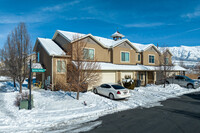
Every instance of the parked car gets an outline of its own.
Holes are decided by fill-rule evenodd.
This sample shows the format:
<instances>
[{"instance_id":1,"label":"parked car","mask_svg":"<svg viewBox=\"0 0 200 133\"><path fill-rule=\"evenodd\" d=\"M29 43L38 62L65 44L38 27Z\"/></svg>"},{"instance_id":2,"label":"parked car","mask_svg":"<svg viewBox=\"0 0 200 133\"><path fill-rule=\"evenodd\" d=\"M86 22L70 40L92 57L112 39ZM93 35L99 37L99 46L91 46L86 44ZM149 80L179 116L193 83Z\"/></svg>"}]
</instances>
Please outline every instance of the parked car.
<instances>
[{"instance_id":1,"label":"parked car","mask_svg":"<svg viewBox=\"0 0 200 133\"><path fill-rule=\"evenodd\" d=\"M117 84L113 84L111 83L109 84L103 84L97 87L94 87L93 92L96 94L100 94L110 98L111 99L122 99L130 97L130 94L128 89L123 87L123 86Z\"/></svg>"},{"instance_id":2,"label":"parked car","mask_svg":"<svg viewBox=\"0 0 200 133\"><path fill-rule=\"evenodd\" d=\"M176 84L177 84L184 87L191 88L196 88L200 87L200 81L191 79L189 77L180 75L176 75L176 76L169 78L166 79L166 83L169 84L173 83Z\"/></svg>"}]
</instances>

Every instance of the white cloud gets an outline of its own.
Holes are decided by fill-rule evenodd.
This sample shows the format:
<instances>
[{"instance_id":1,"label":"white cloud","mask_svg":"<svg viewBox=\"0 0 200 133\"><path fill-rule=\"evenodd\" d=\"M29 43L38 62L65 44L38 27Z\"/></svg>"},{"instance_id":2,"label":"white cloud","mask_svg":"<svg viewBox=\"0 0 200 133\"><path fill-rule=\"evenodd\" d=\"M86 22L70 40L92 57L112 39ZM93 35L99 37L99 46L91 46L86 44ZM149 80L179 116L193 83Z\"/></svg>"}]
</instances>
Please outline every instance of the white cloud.
<instances>
[{"instance_id":1,"label":"white cloud","mask_svg":"<svg viewBox=\"0 0 200 133\"><path fill-rule=\"evenodd\" d=\"M30 23L34 23L41 22L45 20L45 16L37 13L35 14L19 15L14 15L10 14L2 15L0 17L0 24L13 24L21 22Z\"/></svg>"},{"instance_id":2,"label":"white cloud","mask_svg":"<svg viewBox=\"0 0 200 133\"><path fill-rule=\"evenodd\" d=\"M140 23L130 24L126 24L125 27L139 27L137 28L146 27L155 27L164 25L166 24L162 23L158 22L159 23Z\"/></svg>"},{"instance_id":3,"label":"white cloud","mask_svg":"<svg viewBox=\"0 0 200 133\"><path fill-rule=\"evenodd\" d=\"M70 17L72 18L67 18L64 20L70 20L68 21L75 20L91 20L96 18L92 17Z\"/></svg>"},{"instance_id":4,"label":"white cloud","mask_svg":"<svg viewBox=\"0 0 200 133\"><path fill-rule=\"evenodd\" d=\"M195 18L200 17L200 6L199 6L194 10L196 11L192 12L182 15L182 17L191 19Z\"/></svg>"},{"instance_id":5,"label":"white cloud","mask_svg":"<svg viewBox=\"0 0 200 133\"><path fill-rule=\"evenodd\" d=\"M68 6L72 6L76 4L80 3L80 0L76 0L71 2L59 4L52 6L42 8L42 11L51 11L49 12L56 11L60 11L67 7Z\"/></svg>"}]
</instances>

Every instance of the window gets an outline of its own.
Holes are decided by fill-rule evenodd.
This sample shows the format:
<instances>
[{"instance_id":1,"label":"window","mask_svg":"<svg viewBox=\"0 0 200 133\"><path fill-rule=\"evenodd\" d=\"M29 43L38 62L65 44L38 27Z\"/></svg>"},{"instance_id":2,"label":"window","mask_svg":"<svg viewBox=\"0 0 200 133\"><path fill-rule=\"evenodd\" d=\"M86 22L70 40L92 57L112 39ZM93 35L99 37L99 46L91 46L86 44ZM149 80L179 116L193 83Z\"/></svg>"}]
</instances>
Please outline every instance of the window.
<instances>
[{"instance_id":1,"label":"window","mask_svg":"<svg viewBox=\"0 0 200 133\"><path fill-rule=\"evenodd\" d=\"M155 63L154 55L149 55L149 63Z\"/></svg>"},{"instance_id":2,"label":"window","mask_svg":"<svg viewBox=\"0 0 200 133\"><path fill-rule=\"evenodd\" d=\"M138 61L140 61L141 57L140 58L140 54L138 54Z\"/></svg>"},{"instance_id":3,"label":"window","mask_svg":"<svg viewBox=\"0 0 200 133\"><path fill-rule=\"evenodd\" d=\"M138 71L137 74L137 80L140 80L140 75Z\"/></svg>"},{"instance_id":4,"label":"window","mask_svg":"<svg viewBox=\"0 0 200 133\"><path fill-rule=\"evenodd\" d=\"M141 80L143 80L143 73L141 73Z\"/></svg>"},{"instance_id":5,"label":"window","mask_svg":"<svg viewBox=\"0 0 200 133\"><path fill-rule=\"evenodd\" d=\"M84 48L83 55L84 53L83 59L94 60L94 49L92 49Z\"/></svg>"},{"instance_id":6,"label":"window","mask_svg":"<svg viewBox=\"0 0 200 133\"><path fill-rule=\"evenodd\" d=\"M57 60L57 72L66 72L66 64L64 60Z\"/></svg>"},{"instance_id":7,"label":"window","mask_svg":"<svg viewBox=\"0 0 200 133\"><path fill-rule=\"evenodd\" d=\"M129 52L121 52L121 61L128 62L129 62Z\"/></svg>"},{"instance_id":8,"label":"window","mask_svg":"<svg viewBox=\"0 0 200 133\"><path fill-rule=\"evenodd\" d=\"M107 84L102 84L101 87L104 88L111 88L111 86Z\"/></svg>"},{"instance_id":9,"label":"window","mask_svg":"<svg viewBox=\"0 0 200 133\"><path fill-rule=\"evenodd\" d=\"M120 85L111 85L113 88L118 90L119 89L126 89Z\"/></svg>"},{"instance_id":10,"label":"window","mask_svg":"<svg viewBox=\"0 0 200 133\"><path fill-rule=\"evenodd\" d=\"M169 58L165 58L165 64L168 65L169 63Z\"/></svg>"},{"instance_id":11,"label":"window","mask_svg":"<svg viewBox=\"0 0 200 133\"><path fill-rule=\"evenodd\" d=\"M37 52L37 62L40 62L40 59L39 52Z\"/></svg>"}]
</instances>

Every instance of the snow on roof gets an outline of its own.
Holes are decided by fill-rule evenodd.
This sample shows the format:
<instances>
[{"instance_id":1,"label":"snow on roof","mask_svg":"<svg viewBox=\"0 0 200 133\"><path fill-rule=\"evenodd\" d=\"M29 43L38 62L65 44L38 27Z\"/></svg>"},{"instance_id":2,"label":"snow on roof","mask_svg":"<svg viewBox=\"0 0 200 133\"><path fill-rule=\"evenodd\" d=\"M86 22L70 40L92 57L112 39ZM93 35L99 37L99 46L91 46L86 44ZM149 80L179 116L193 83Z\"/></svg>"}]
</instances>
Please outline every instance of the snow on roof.
<instances>
[{"instance_id":1,"label":"snow on roof","mask_svg":"<svg viewBox=\"0 0 200 133\"><path fill-rule=\"evenodd\" d=\"M132 43L132 45L136 47L139 51L144 51L151 47L152 46L154 46L154 44L147 44L147 45L136 43Z\"/></svg>"},{"instance_id":2,"label":"snow on roof","mask_svg":"<svg viewBox=\"0 0 200 133\"><path fill-rule=\"evenodd\" d=\"M82 37L87 36L87 34L83 34L79 33L66 31L58 30L56 31L60 33L66 38L67 36L67 38L70 42L74 40L75 38L73 37Z\"/></svg>"},{"instance_id":3,"label":"snow on roof","mask_svg":"<svg viewBox=\"0 0 200 133\"><path fill-rule=\"evenodd\" d=\"M100 70L125 70L140 71L153 71L160 70L159 67L155 66L150 66L142 65L136 64L138 65L127 65L117 64L102 62L100 62L96 63L100 65ZM179 66L174 66L169 70L172 71L185 71L187 70ZM78 65L77 64L74 60L73 63L74 65ZM83 62L86 63L88 62Z\"/></svg>"},{"instance_id":4,"label":"snow on roof","mask_svg":"<svg viewBox=\"0 0 200 133\"><path fill-rule=\"evenodd\" d=\"M102 37L94 36L97 40L103 44L108 47L111 47L119 43L124 41L125 39L114 41L116 40L104 38Z\"/></svg>"},{"instance_id":5,"label":"snow on roof","mask_svg":"<svg viewBox=\"0 0 200 133\"><path fill-rule=\"evenodd\" d=\"M95 37L93 38L100 42L103 46L108 48L111 47L116 46L116 44L120 44L122 42L127 40L128 39L124 39L116 40L116 41L112 39L104 38L105 37L94 36L90 34L84 34L73 32L64 31L60 30L57 30L58 34L59 33L65 38L71 42L73 41L75 36L77 36L81 38L88 36L90 36Z\"/></svg>"},{"instance_id":6,"label":"snow on roof","mask_svg":"<svg viewBox=\"0 0 200 133\"><path fill-rule=\"evenodd\" d=\"M114 41L114 40L101 37L97 36L94 36L90 34L85 34L73 32L64 31L60 30L57 30L58 33L62 33L60 34L71 42L73 41L75 36L77 36L81 38L85 37L89 35L91 35L93 37L102 44L106 47L110 47L122 41L124 41L124 39L122 40Z\"/></svg>"},{"instance_id":7,"label":"snow on roof","mask_svg":"<svg viewBox=\"0 0 200 133\"><path fill-rule=\"evenodd\" d=\"M96 36L91 35L93 34L85 34L73 32L58 30L56 31L61 34L64 38L71 42L76 38L73 37L78 36L79 38L83 38L87 36L91 36L92 37L105 47L107 48L112 47L114 47L121 43L125 41L129 41L135 49L139 51L139 52L144 51L153 46L155 46L154 44L148 44L146 45L137 43L133 43L131 42L127 39L123 39L115 40L102 37ZM123 36L124 37L121 33L117 32L116 31L113 35L119 34ZM53 40L55 36L56 35L54 35ZM154 48L158 49L156 47Z\"/></svg>"},{"instance_id":8,"label":"snow on roof","mask_svg":"<svg viewBox=\"0 0 200 133\"><path fill-rule=\"evenodd\" d=\"M111 37L124 37L124 35L120 33L117 31L113 34L112 35Z\"/></svg>"},{"instance_id":9,"label":"snow on roof","mask_svg":"<svg viewBox=\"0 0 200 133\"><path fill-rule=\"evenodd\" d=\"M60 56L61 55L65 55L65 53L55 42L50 39L40 38L38 38L38 40L43 47L47 52L49 55L55 55Z\"/></svg>"},{"instance_id":10,"label":"snow on roof","mask_svg":"<svg viewBox=\"0 0 200 133\"><path fill-rule=\"evenodd\" d=\"M38 69L43 69L42 65L39 63L32 63L32 64L31 68Z\"/></svg>"}]
</instances>

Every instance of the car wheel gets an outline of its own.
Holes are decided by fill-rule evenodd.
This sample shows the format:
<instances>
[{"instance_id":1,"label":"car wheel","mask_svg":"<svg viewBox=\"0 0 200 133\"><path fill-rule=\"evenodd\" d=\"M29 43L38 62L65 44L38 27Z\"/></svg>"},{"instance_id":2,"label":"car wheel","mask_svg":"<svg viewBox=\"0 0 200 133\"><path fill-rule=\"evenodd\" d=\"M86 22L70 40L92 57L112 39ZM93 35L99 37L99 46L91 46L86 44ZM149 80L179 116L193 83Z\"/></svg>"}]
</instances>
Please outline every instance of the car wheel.
<instances>
[{"instance_id":1,"label":"car wheel","mask_svg":"<svg viewBox=\"0 0 200 133\"><path fill-rule=\"evenodd\" d=\"M95 87L93 91L95 94L98 94L97 89Z\"/></svg>"},{"instance_id":2,"label":"car wheel","mask_svg":"<svg viewBox=\"0 0 200 133\"><path fill-rule=\"evenodd\" d=\"M109 97L112 101L114 99L114 95L110 93L109 96Z\"/></svg>"},{"instance_id":3,"label":"car wheel","mask_svg":"<svg viewBox=\"0 0 200 133\"><path fill-rule=\"evenodd\" d=\"M192 84L188 84L187 87L188 88L190 89L194 87L193 86Z\"/></svg>"}]
</instances>

